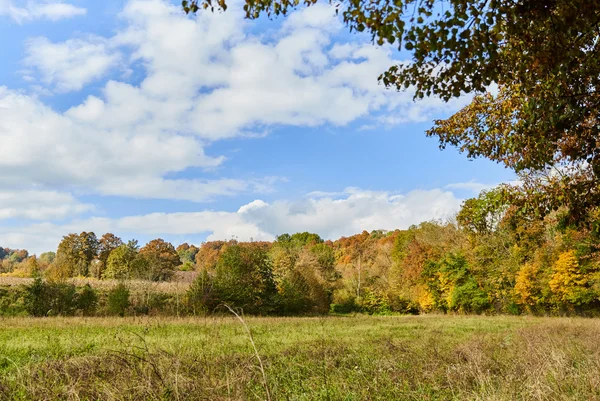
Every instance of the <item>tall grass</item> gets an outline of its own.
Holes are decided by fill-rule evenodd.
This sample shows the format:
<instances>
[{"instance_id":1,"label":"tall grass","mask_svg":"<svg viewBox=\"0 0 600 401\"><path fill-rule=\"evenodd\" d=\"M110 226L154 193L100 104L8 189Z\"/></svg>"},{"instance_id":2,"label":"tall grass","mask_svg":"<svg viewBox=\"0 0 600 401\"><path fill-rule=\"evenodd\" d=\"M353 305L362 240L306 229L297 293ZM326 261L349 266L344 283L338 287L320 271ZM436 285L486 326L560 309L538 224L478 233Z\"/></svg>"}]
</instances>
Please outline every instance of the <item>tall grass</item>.
<instances>
[{"instance_id":1,"label":"tall grass","mask_svg":"<svg viewBox=\"0 0 600 401\"><path fill-rule=\"evenodd\" d=\"M127 287L134 293L148 293L146 292L169 294L182 294L186 292L190 286L191 282L188 278L175 281L162 281L158 282L142 280L127 280ZM74 285L78 287L82 287L88 284L94 288L100 290L110 290L117 286L121 281L108 279L102 280L86 277L69 278L66 282ZM12 287L16 287L25 285L29 285L33 282L33 278L27 278L0 276L0 286Z\"/></svg>"},{"instance_id":2,"label":"tall grass","mask_svg":"<svg viewBox=\"0 0 600 401\"><path fill-rule=\"evenodd\" d=\"M0 320L0 400L268 400L369 400L600 400L600 321L586 319L501 317L454 317L450 316L374 317L359 316L338 318L246 318L243 325L231 318L176 319L172 318L58 318L46 319L14 318Z\"/></svg>"}]
</instances>

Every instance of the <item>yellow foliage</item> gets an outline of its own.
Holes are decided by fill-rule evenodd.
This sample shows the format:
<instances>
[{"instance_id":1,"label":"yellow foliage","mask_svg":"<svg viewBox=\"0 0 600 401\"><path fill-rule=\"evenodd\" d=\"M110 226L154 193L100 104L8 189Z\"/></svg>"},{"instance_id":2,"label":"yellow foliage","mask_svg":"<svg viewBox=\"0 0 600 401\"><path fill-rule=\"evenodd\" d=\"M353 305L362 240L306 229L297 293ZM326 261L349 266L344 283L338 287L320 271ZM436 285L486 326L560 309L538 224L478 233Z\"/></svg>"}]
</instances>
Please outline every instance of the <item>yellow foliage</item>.
<instances>
[{"instance_id":1,"label":"yellow foliage","mask_svg":"<svg viewBox=\"0 0 600 401\"><path fill-rule=\"evenodd\" d=\"M435 305L435 300L432 294L427 290L425 286L419 286L418 291L418 302L420 306L423 311L431 311Z\"/></svg>"},{"instance_id":2,"label":"yellow foliage","mask_svg":"<svg viewBox=\"0 0 600 401\"><path fill-rule=\"evenodd\" d=\"M452 302L452 292L454 291L455 285L454 279L450 275L443 273L438 273L439 288L441 293L441 297L446 303L449 308Z\"/></svg>"},{"instance_id":3,"label":"yellow foliage","mask_svg":"<svg viewBox=\"0 0 600 401\"><path fill-rule=\"evenodd\" d=\"M575 294L579 286L584 285L587 281L585 277L583 277L579 270L579 264L574 250L570 250L560 254L558 259L554 265L554 270L549 285L550 289L558 298L561 302L572 301Z\"/></svg>"},{"instance_id":4,"label":"yellow foliage","mask_svg":"<svg viewBox=\"0 0 600 401\"><path fill-rule=\"evenodd\" d=\"M535 286L538 269L534 264L527 263L521 267L521 268L517 274L514 291L516 296L516 303L524 305L534 305L539 301L539 297L535 295Z\"/></svg>"}]
</instances>

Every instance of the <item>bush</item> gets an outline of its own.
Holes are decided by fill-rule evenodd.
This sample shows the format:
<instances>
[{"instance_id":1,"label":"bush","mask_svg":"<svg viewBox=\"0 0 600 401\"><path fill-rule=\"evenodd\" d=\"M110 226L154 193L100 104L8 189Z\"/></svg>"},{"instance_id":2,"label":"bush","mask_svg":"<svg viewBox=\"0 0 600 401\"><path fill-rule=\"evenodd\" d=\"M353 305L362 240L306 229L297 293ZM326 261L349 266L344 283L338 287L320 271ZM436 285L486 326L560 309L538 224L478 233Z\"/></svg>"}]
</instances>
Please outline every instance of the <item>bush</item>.
<instances>
[{"instance_id":1,"label":"bush","mask_svg":"<svg viewBox=\"0 0 600 401\"><path fill-rule=\"evenodd\" d=\"M114 315L124 316L126 312L130 305L130 292L128 287L124 283L119 283L116 287L110 290L108 294L108 310L110 314L116 314Z\"/></svg>"},{"instance_id":2,"label":"bush","mask_svg":"<svg viewBox=\"0 0 600 401\"><path fill-rule=\"evenodd\" d=\"M334 292L333 302L330 306L330 312L340 314L345 314L355 312L359 312L360 308L356 301L356 297L346 289L341 289Z\"/></svg>"},{"instance_id":3,"label":"bush","mask_svg":"<svg viewBox=\"0 0 600 401\"><path fill-rule=\"evenodd\" d=\"M88 316L93 315L96 310L98 302L98 297L96 291L87 283L76 295L76 308L81 311L84 316Z\"/></svg>"},{"instance_id":4,"label":"bush","mask_svg":"<svg viewBox=\"0 0 600 401\"><path fill-rule=\"evenodd\" d=\"M192 271L195 269L195 265L190 261L185 261L179 268L180 271Z\"/></svg>"},{"instance_id":5,"label":"bush","mask_svg":"<svg viewBox=\"0 0 600 401\"><path fill-rule=\"evenodd\" d=\"M366 313L370 314L380 315L391 314L391 309L386 296L380 293L373 291L369 290L365 290L363 296L360 301L361 310Z\"/></svg>"},{"instance_id":6,"label":"bush","mask_svg":"<svg viewBox=\"0 0 600 401\"><path fill-rule=\"evenodd\" d=\"M33 316L44 316L48 313L49 307L45 296L46 294L46 285L40 277L34 279L32 284L24 287L26 292L24 303L25 309L27 313Z\"/></svg>"},{"instance_id":7,"label":"bush","mask_svg":"<svg viewBox=\"0 0 600 401\"><path fill-rule=\"evenodd\" d=\"M22 289L13 287L6 288L0 288L0 316L16 316L23 315L27 313L25 309L24 300L24 296L25 294Z\"/></svg>"},{"instance_id":8,"label":"bush","mask_svg":"<svg viewBox=\"0 0 600 401\"><path fill-rule=\"evenodd\" d=\"M391 310L394 312L402 313L403 314L418 315L420 312L419 304L415 302L405 298L398 296L392 296L389 301Z\"/></svg>"},{"instance_id":9,"label":"bush","mask_svg":"<svg viewBox=\"0 0 600 401\"><path fill-rule=\"evenodd\" d=\"M47 292L46 301L50 308L47 315L51 316L55 316L59 315L68 316L74 315L77 308L76 299L76 288L74 284L58 283L46 283Z\"/></svg>"},{"instance_id":10,"label":"bush","mask_svg":"<svg viewBox=\"0 0 600 401\"><path fill-rule=\"evenodd\" d=\"M185 295L186 304L194 315L198 314L203 315L207 312L207 305L214 305L215 301L211 298L212 294L212 279L206 270L202 270L196 279L192 283Z\"/></svg>"},{"instance_id":11,"label":"bush","mask_svg":"<svg viewBox=\"0 0 600 401\"><path fill-rule=\"evenodd\" d=\"M46 283L38 276L31 285L25 287L26 293L24 303L25 309L30 315L35 316L73 315L77 307L75 300L76 290L75 285L60 283Z\"/></svg>"}]
</instances>

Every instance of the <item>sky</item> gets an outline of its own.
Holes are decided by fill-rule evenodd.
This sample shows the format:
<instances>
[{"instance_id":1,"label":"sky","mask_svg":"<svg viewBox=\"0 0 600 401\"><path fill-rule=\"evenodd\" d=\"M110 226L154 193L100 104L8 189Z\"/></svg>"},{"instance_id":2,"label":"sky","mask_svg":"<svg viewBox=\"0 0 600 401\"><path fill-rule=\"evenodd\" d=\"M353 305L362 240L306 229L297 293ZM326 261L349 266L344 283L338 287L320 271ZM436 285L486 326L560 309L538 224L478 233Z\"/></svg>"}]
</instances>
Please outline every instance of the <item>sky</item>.
<instances>
[{"instance_id":1,"label":"sky","mask_svg":"<svg viewBox=\"0 0 600 401\"><path fill-rule=\"evenodd\" d=\"M178 3L156 0L44 2L0 0L0 247L24 248L35 254L55 249L64 234L92 230L99 236L108 232L143 243L159 237L174 243L195 243L219 239L272 240L277 234L310 231L330 240L373 229L403 229L423 221L452 219L464 199L515 177L512 172L487 160L471 160L451 147L440 151L437 140L424 135L435 119L447 117L469 102L467 95L446 103L434 97L415 102L411 88L401 92L384 88L376 78L390 66L410 60L410 55L388 46L375 46L367 35L350 33L330 6L322 4L296 11L283 18L244 20L240 1L229 2L228 11L185 16Z\"/></svg>"}]
</instances>

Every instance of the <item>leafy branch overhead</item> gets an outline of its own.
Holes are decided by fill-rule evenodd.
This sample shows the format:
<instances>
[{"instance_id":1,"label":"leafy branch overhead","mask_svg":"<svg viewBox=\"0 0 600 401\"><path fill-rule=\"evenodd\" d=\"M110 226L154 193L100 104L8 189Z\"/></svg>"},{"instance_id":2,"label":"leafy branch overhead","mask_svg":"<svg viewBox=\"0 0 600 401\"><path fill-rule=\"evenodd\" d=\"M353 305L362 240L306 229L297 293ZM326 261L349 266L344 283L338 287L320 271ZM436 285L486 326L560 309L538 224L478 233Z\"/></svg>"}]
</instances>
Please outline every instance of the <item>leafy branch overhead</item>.
<instances>
[{"instance_id":1,"label":"leafy branch overhead","mask_svg":"<svg viewBox=\"0 0 600 401\"><path fill-rule=\"evenodd\" d=\"M329 0L350 30L369 33L374 43L381 45L387 43L409 52L411 60L391 67L378 77L387 87L399 89L413 87L416 99L434 95L446 101L473 91L476 95L471 104L448 119L437 121L427 135L438 137L442 148L448 145L456 146L470 157L483 157L502 163L517 172L534 176L551 168L573 166L590 173L576 173L576 186L596 188L600 185L600 96L598 92L600 76L600 2L585 0L453 0L446 1L424 0ZM256 19L263 15L270 17L287 14L300 7L314 5L318 0L246 0L243 6L247 18ZM227 10L226 0L186 0L182 4L186 13L195 13L202 9ZM589 192L589 203L596 205L597 188ZM493 85L500 87L497 94L488 92ZM562 191L574 190L566 181ZM577 207L566 202L557 206Z\"/></svg>"}]
</instances>

